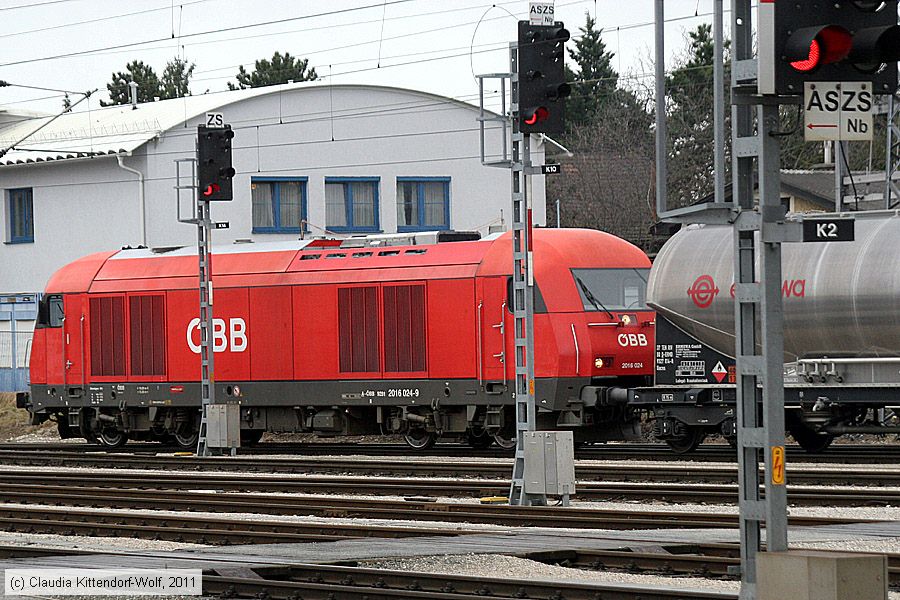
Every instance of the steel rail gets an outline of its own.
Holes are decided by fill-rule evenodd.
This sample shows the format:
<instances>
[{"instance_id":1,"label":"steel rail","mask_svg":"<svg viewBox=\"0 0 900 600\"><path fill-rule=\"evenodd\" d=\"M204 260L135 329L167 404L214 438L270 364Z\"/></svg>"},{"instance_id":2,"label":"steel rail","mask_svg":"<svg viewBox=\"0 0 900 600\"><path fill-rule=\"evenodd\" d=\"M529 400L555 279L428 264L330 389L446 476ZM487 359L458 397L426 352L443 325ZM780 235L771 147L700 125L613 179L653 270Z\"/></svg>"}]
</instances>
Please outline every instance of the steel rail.
<instances>
[{"instance_id":1,"label":"steel rail","mask_svg":"<svg viewBox=\"0 0 900 600\"><path fill-rule=\"evenodd\" d=\"M100 478L95 474L86 475L63 470L53 471L45 469L35 472L0 470L0 479L7 482L34 483L55 483L60 485L129 488L149 488L165 486L189 490L248 491L290 493L358 494L413 496L468 496L480 497L502 495L509 483L502 480L324 476L257 476L245 474L178 474L158 472L141 474L125 473ZM647 500L656 502L729 504L735 501L737 486L733 484L690 484L635 482L583 482L578 484L576 497L582 500L608 501ZM790 502L795 505L816 506L889 506L900 504L900 491L875 488L828 488L805 486L790 486Z\"/></svg>"},{"instance_id":2,"label":"steel rail","mask_svg":"<svg viewBox=\"0 0 900 600\"><path fill-rule=\"evenodd\" d=\"M732 528L737 523L735 515L678 511L630 511L626 510L547 507L518 507L461 503L359 499L316 496L278 496L258 494L200 494L181 491L138 490L13 483L0 483L0 496L10 503L151 510L194 511L201 507L207 512L375 519L501 525L515 527L534 527L590 529L693 528ZM859 519L812 517L792 517L791 524L797 526L818 526L856 523L868 521Z\"/></svg>"},{"instance_id":3,"label":"steel rail","mask_svg":"<svg viewBox=\"0 0 900 600\"><path fill-rule=\"evenodd\" d=\"M79 466L204 471L236 471L282 473L384 475L392 476L467 477L471 476L504 478L509 474L510 460L491 461L443 461L419 459L391 459L369 460L358 458L292 458L216 457L137 455L121 453L105 454L87 454L75 452L29 451L24 452L0 450L0 463L41 466ZM693 483L730 483L736 480L736 467L732 465L605 464L597 465L578 463L575 474L581 480ZM789 470L788 477L792 484L819 485L900 486L900 469L856 469L820 467L811 468L795 467Z\"/></svg>"},{"instance_id":4,"label":"steel rail","mask_svg":"<svg viewBox=\"0 0 900 600\"><path fill-rule=\"evenodd\" d=\"M510 453L498 448L474 449L466 444L448 441L423 451L414 451L408 445L400 443L265 442L249 447L241 447L241 455L278 454L310 456L317 455L356 455L409 457L436 456L487 457L506 458ZM664 444L612 443L583 446L576 450L576 459L643 459L663 461L718 462L736 462L736 451L726 444L705 444L687 455L676 455ZM894 464L900 461L900 444L835 444L821 453L811 454L794 445L787 445L788 462L858 462ZM0 443L0 451L64 451L96 454L177 452L176 448L153 442L130 442L122 448L109 448L81 442L49 442L45 443Z\"/></svg>"},{"instance_id":5,"label":"steel rail","mask_svg":"<svg viewBox=\"0 0 900 600\"><path fill-rule=\"evenodd\" d=\"M417 526L407 527L363 524L311 523L296 521L258 520L192 515L188 513L160 514L158 510L137 513L100 508L94 509L18 506L0 504L0 529L32 533L60 533L64 535L85 535L92 536L113 534L117 537L129 536L183 542L194 542L206 544L299 543L373 537L387 537L454 536L465 533L476 534L476 530L436 528Z\"/></svg>"},{"instance_id":6,"label":"steel rail","mask_svg":"<svg viewBox=\"0 0 900 600\"><path fill-rule=\"evenodd\" d=\"M668 544L648 551L640 547L613 549L584 549L535 553L527 557L542 562L572 568L607 571L612 570L637 573L738 579L731 569L740 565L740 548L738 544L726 543L702 543L698 544ZM889 583L892 588L900 585L900 553L887 553Z\"/></svg>"},{"instance_id":7,"label":"steel rail","mask_svg":"<svg viewBox=\"0 0 900 600\"><path fill-rule=\"evenodd\" d=\"M287 569L257 569L262 578L220 576L204 576L204 592L229 597L239 597L285 599L301 597L305 599L354 600L365 598L372 600L473 600L488 597L500 599L525 598L536 600L597 600L633 600L638 597L643 600L735 600L736 594L699 590L655 588L623 584L578 583L567 581L548 581L479 577L347 567L333 567L293 565Z\"/></svg>"}]
</instances>

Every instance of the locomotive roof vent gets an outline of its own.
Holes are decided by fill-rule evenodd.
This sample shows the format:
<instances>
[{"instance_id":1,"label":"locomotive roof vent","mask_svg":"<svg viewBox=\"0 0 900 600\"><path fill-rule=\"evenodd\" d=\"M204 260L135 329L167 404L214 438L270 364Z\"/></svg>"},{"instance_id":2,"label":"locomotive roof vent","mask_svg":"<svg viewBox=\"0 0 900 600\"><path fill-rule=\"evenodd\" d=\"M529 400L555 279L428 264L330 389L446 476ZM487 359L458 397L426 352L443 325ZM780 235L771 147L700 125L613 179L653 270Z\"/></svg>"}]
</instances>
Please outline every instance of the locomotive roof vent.
<instances>
[{"instance_id":1,"label":"locomotive roof vent","mask_svg":"<svg viewBox=\"0 0 900 600\"><path fill-rule=\"evenodd\" d=\"M383 234L364 236L356 236L345 239L340 245L341 248L350 248L421 245L429 245L446 242L469 241L476 241L482 239L478 231L459 231L449 230L447 231L415 232L391 234Z\"/></svg>"},{"instance_id":2,"label":"locomotive roof vent","mask_svg":"<svg viewBox=\"0 0 900 600\"><path fill-rule=\"evenodd\" d=\"M186 246L166 246L164 247L155 247L151 249L151 252L155 254L163 254L179 250Z\"/></svg>"}]
</instances>

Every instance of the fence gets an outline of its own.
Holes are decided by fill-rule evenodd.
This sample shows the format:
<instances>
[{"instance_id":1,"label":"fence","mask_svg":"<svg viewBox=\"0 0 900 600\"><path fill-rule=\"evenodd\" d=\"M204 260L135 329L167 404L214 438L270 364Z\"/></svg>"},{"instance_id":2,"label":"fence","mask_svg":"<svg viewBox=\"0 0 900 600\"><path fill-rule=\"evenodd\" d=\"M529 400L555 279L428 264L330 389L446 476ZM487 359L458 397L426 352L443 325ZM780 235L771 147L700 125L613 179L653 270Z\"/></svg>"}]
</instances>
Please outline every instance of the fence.
<instances>
[{"instance_id":1,"label":"fence","mask_svg":"<svg viewBox=\"0 0 900 600\"><path fill-rule=\"evenodd\" d=\"M32 332L28 331L22 332L16 332L2 331L0 335L0 391L10 392L27 390L29 377L28 370L32 341Z\"/></svg>"}]
</instances>

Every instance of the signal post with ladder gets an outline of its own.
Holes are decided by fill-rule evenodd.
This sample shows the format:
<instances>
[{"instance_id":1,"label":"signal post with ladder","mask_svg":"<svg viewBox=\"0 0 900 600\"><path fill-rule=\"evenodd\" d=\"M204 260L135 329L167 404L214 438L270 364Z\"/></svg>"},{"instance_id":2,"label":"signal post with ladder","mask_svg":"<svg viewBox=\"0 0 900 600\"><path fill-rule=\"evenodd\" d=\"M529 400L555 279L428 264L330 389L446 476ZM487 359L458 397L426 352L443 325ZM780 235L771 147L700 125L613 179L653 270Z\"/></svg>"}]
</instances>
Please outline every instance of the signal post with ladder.
<instances>
[{"instance_id":1,"label":"signal post with ladder","mask_svg":"<svg viewBox=\"0 0 900 600\"><path fill-rule=\"evenodd\" d=\"M801 551L788 551L785 435L781 247L784 242L816 242L852 239L852 226L846 218L787 221L780 199L780 105L800 103L805 90L808 104L828 114L828 123L812 120L824 115L807 115L808 130L845 130L849 136L864 131L867 96L894 92L897 86L897 61L900 57L900 29L897 25L898 0L885 2L856 0L818 3L813 11L808 3L777 0L758 0L755 13L751 0L731 0L733 53L731 87L733 110L733 202L724 201L724 111L724 98L716 101L716 187L715 202L671 210L667 204L667 146L664 102L657 102L657 214L662 221L732 225L734 233L736 376L741 562L741 600L883 600L886 596L883 556L864 559L833 553L823 556ZM664 0L655 0L657 98L665 98ZM715 89L724 88L724 0L715 0ZM852 92L859 105L841 103L829 110L835 93L846 96ZM847 578L833 575L843 569L853 569L852 590ZM840 111L845 105L855 113L842 123ZM758 40L758 56L754 57L754 15Z\"/></svg>"},{"instance_id":2,"label":"signal post with ladder","mask_svg":"<svg viewBox=\"0 0 900 600\"><path fill-rule=\"evenodd\" d=\"M176 160L176 189L178 196L178 218L180 222L196 224L198 233L199 318L202 415L199 430L197 456L206 456L214 451L235 454L240 444L240 405L231 403L217 403L215 397L213 325L212 230L228 228L228 223L213 223L210 213L211 202L233 200L232 180L235 173L232 163L231 147L234 134L230 126L224 123L221 113L207 114L207 122L216 124L198 126L197 158ZM191 216L181 217L181 193L186 190L195 202Z\"/></svg>"},{"instance_id":3,"label":"signal post with ladder","mask_svg":"<svg viewBox=\"0 0 900 600\"><path fill-rule=\"evenodd\" d=\"M512 282L514 330L515 376L514 390L516 429L516 452L509 497L510 505L546 505L546 480L539 481L533 490L526 485L527 459L526 445L530 446L529 451L542 451L545 443L554 444L556 440L542 432L535 432L536 424L534 337L534 266L531 179L532 175L554 173L556 169L531 165L531 133L562 133L565 129L565 99L570 93L570 87L565 81L564 64L565 44L570 34L559 21L545 26L543 16L535 21L520 21L518 25L518 41L510 47L510 73L478 76L481 93L481 109L482 161L484 165L510 169L512 198ZM494 117L484 117L484 79L501 79L502 110L505 114L505 81L509 78L511 99L511 153L507 156L506 141L509 118L504 114ZM484 124L492 121L501 123L503 139L503 157L499 160L489 161L485 155ZM571 448L571 432L554 434L564 438L569 435L568 448ZM563 503L568 504L568 495L564 494Z\"/></svg>"}]
</instances>

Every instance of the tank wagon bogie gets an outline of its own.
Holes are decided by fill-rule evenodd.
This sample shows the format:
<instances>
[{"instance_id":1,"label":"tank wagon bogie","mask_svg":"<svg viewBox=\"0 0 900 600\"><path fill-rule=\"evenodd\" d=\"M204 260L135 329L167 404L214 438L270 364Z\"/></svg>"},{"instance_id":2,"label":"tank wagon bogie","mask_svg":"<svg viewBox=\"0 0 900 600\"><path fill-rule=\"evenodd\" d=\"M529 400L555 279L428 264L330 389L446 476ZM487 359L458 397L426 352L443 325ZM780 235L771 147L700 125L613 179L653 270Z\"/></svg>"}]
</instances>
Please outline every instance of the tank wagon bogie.
<instances>
[{"instance_id":1,"label":"tank wagon bogie","mask_svg":"<svg viewBox=\"0 0 900 600\"><path fill-rule=\"evenodd\" d=\"M430 245L415 235L243 245L217 249L213 258L215 382L216 400L239 404L244 442L257 441L264 432L313 432L327 436L388 433L404 435L410 445L423 449L442 436L466 437L474 447L514 440L510 235L479 240L454 232L441 232ZM63 437L81 437L114 447L130 439L173 441L184 447L196 445L200 411L197 251L187 248L131 249L88 256L61 269L51 279L42 300L31 355L31 394L24 401L36 422L54 419ZM646 384L652 368L654 314L644 304L649 262L640 250L613 236L589 230L536 230L535 386L539 427L571 427L582 440L622 439L635 435L635 422L626 404L625 386Z\"/></svg>"}]
</instances>

